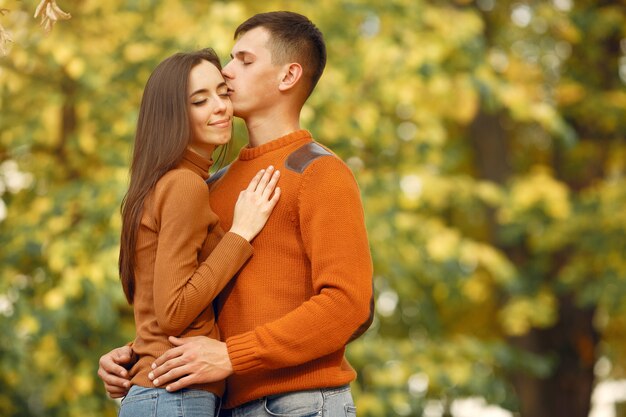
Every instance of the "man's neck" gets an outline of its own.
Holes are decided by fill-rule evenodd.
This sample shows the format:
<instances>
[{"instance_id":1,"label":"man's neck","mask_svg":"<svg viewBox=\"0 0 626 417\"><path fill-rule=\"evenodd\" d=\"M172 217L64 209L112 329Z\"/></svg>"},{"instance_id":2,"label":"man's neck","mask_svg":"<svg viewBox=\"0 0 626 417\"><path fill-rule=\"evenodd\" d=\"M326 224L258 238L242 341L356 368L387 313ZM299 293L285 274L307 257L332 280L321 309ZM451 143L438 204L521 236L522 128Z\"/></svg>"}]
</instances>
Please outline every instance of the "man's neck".
<instances>
[{"instance_id":1,"label":"man's neck","mask_svg":"<svg viewBox=\"0 0 626 417\"><path fill-rule=\"evenodd\" d=\"M300 130L299 120L297 118L290 120L278 120L273 119L253 120L246 120L246 125L248 132L248 141L250 147L257 147L295 131Z\"/></svg>"}]
</instances>

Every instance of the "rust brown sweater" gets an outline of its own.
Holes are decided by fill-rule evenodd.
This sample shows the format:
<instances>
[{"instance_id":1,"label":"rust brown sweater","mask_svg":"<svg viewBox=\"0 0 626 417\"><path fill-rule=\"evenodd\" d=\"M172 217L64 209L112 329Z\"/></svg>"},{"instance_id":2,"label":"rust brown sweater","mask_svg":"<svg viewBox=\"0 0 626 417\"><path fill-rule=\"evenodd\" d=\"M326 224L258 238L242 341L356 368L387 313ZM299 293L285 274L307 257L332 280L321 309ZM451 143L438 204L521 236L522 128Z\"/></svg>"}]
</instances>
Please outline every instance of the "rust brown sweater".
<instances>
[{"instance_id":1,"label":"rust brown sweater","mask_svg":"<svg viewBox=\"0 0 626 417\"><path fill-rule=\"evenodd\" d=\"M252 247L245 239L234 233L223 233L217 217L209 205L209 191L206 183L210 162L193 152L188 150L178 167L166 173L157 183L154 189L145 201L138 235L135 272L136 286L134 302L134 313L136 329L136 338L131 347L140 358L131 371L132 383L146 387L154 386L147 376L152 362L173 345L167 341L168 336L206 336L219 339L219 333L215 323L212 301L252 254ZM224 383L220 382L192 387L208 390L218 395L222 395Z\"/></svg>"},{"instance_id":2,"label":"rust brown sweater","mask_svg":"<svg viewBox=\"0 0 626 417\"><path fill-rule=\"evenodd\" d=\"M281 197L266 225L252 243L256 254L218 297L218 324L229 353L235 373L227 379L225 407L230 408L264 396L278 393L347 384L355 378L355 372L344 357L345 345L368 328L372 312L372 265L359 190L350 169L337 157L313 141L309 132L301 130L254 148L245 147L223 176L211 186L211 206L225 229L231 226L233 209L239 191L257 171L271 164L281 170Z\"/></svg>"}]
</instances>

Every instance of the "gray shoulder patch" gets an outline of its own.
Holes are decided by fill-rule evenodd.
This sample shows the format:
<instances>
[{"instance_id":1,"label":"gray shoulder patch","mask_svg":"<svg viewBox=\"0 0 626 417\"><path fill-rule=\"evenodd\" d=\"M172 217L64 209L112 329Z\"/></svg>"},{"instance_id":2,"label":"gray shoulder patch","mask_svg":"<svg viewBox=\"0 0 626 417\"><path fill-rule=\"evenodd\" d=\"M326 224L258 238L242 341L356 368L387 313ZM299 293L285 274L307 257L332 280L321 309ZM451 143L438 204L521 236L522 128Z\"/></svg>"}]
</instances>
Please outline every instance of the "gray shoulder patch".
<instances>
[{"instance_id":1,"label":"gray shoulder patch","mask_svg":"<svg viewBox=\"0 0 626 417\"><path fill-rule=\"evenodd\" d=\"M209 177L206 181L207 184L211 185L224 175L225 173L228 169L230 165L230 164L222 168L213 174L209 176Z\"/></svg>"},{"instance_id":2,"label":"gray shoulder patch","mask_svg":"<svg viewBox=\"0 0 626 417\"><path fill-rule=\"evenodd\" d=\"M311 142L304 145L290 154L285 162L285 167L288 169L301 174L312 162L320 157L327 156L332 156L333 154L315 142Z\"/></svg>"}]
</instances>

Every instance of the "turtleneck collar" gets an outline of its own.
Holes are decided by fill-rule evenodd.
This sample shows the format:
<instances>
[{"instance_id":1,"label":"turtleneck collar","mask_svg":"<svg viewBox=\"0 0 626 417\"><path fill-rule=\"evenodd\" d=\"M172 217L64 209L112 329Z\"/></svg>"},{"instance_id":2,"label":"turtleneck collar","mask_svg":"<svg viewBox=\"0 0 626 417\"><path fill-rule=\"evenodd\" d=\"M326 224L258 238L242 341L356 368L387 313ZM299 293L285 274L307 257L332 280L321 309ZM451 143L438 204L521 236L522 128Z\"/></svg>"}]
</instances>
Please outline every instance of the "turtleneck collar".
<instances>
[{"instance_id":1,"label":"turtleneck collar","mask_svg":"<svg viewBox=\"0 0 626 417\"><path fill-rule=\"evenodd\" d=\"M254 147L250 147L247 145L240 150L239 157L240 160L250 160L258 157L264 154L275 150L304 139L311 139L312 137L311 133L306 130L298 130L278 138L259 146Z\"/></svg>"},{"instance_id":2,"label":"turtleneck collar","mask_svg":"<svg viewBox=\"0 0 626 417\"><path fill-rule=\"evenodd\" d=\"M213 163L212 159L207 160L203 157L195 152L189 149L187 149L184 154L182 159L180 165L188 168L199 175L205 180L207 180L209 176L209 170Z\"/></svg>"}]
</instances>

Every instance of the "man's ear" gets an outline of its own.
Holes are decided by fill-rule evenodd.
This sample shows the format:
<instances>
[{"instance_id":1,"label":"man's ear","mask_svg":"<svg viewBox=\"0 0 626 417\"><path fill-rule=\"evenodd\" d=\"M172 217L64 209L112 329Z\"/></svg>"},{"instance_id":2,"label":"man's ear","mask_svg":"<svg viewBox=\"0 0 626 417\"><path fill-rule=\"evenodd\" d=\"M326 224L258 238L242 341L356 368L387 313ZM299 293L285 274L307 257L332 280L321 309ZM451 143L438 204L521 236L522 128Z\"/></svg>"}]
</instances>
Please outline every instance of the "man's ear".
<instances>
[{"instance_id":1,"label":"man's ear","mask_svg":"<svg viewBox=\"0 0 626 417\"><path fill-rule=\"evenodd\" d=\"M301 65L297 63L291 63L285 66L279 86L279 91L286 91L291 89L296 86L299 80L301 79L303 71Z\"/></svg>"}]
</instances>

